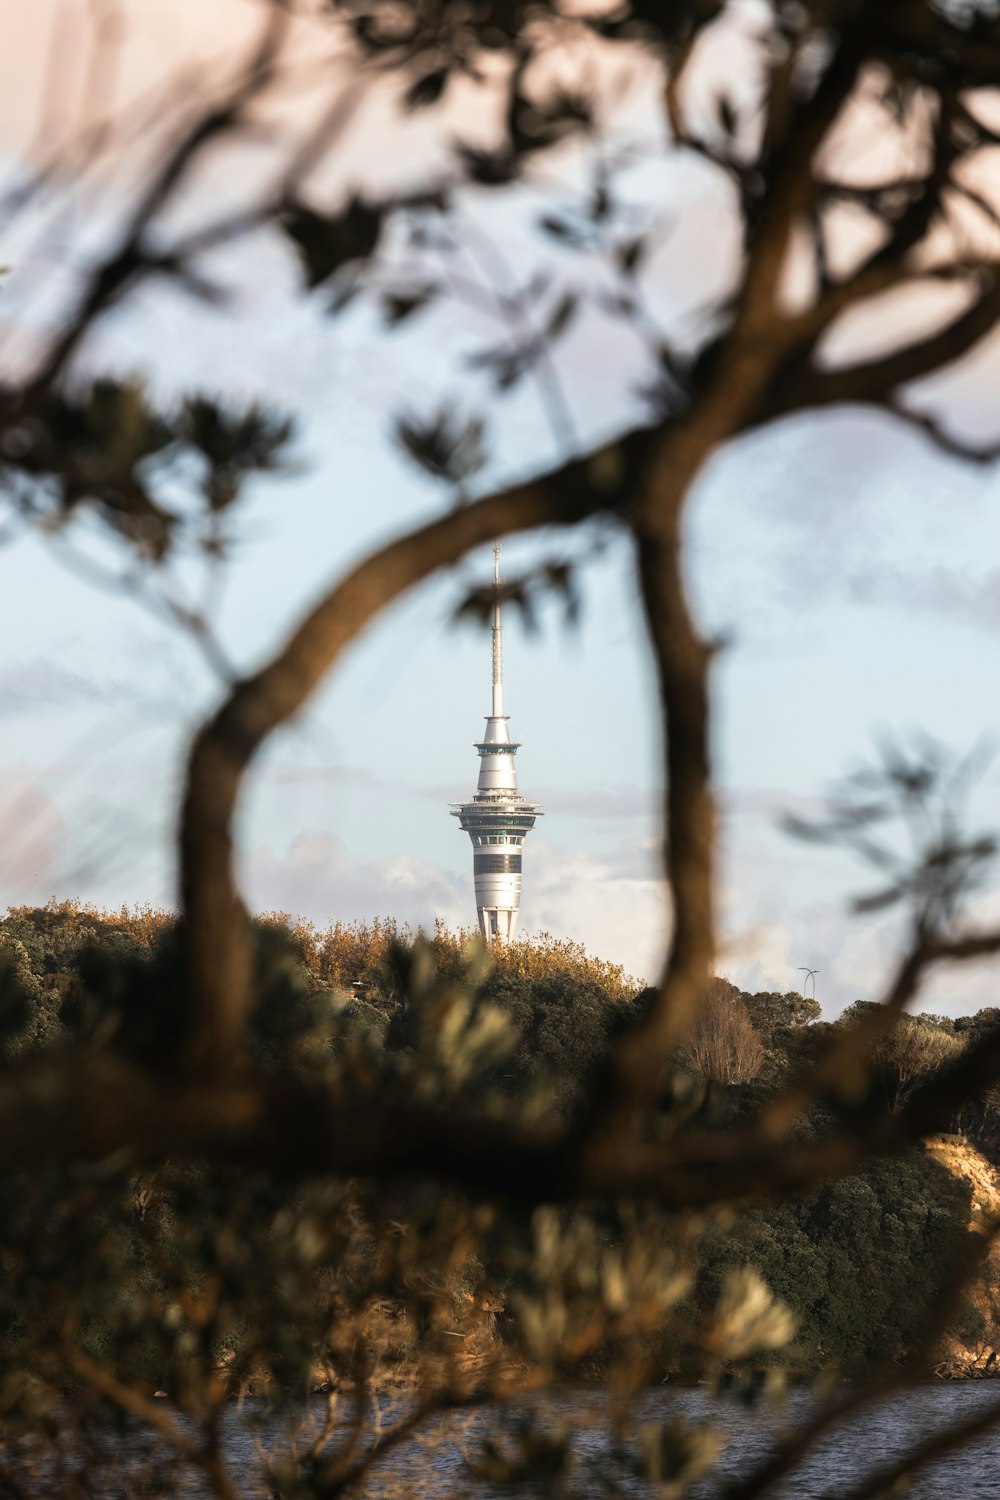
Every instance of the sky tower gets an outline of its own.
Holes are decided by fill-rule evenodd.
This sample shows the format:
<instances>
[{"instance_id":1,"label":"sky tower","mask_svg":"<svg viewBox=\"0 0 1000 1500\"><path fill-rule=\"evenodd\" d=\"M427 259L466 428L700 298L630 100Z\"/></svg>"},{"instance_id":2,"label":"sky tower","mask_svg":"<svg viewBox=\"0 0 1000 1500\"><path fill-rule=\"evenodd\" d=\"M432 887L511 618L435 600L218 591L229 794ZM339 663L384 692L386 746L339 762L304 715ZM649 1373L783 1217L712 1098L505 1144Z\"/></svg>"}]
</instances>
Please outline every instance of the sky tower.
<instances>
[{"instance_id":1,"label":"sky tower","mask_svg":"<svg viewBox=\"0 0 1000 1500\"><path fill-rule=\"evenodd\" d=\"M473 846L475 894L480 927L486 941L509 940L514 934L518 918L522 879L522 845L541 810L537 804L529 802L517 791L515 756L520 743L510 740L507 716L503 712L501 607L500 602L500 540L494 541L494 615L492 637L492 713L487 718L483 739L475 745L481 760L476 793L470 802L452 805L452 815L459 818L461 828L469 834Z\"/></svg>"}]
</instances>

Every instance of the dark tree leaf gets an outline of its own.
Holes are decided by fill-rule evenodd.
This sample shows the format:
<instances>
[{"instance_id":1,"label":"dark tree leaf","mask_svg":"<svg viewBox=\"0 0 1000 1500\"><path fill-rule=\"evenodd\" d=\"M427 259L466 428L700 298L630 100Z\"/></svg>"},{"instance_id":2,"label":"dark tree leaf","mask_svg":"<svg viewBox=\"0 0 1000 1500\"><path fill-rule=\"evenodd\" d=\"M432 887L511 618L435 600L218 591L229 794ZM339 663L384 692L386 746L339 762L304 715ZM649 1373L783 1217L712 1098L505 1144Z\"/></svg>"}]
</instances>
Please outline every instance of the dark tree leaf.
<instances>
[{"instance_id":1,"label":"dark tree leaf","mask_svg":"<svg viewBox=\"0 0 1000 1500\"><path fill-rule=\"evenodd\" d=\"M398 416L395 423L395 437L412 459L429 474L456 484L468 478L482 468L487 459L483 444L484 423L473 417L463 423L454 412L443 408L433 420L423 420L410 416Z\"/></svg>"},{"instance_id":2,"label":"dark tree leaf","mask_svg":"<svg viewBox=\"0 0 1000 1500\"><path fill-rule=\"evenodd\" d=\"M580 599L574 572L570 564L552 562L546 565L544 572L545 582L550 589L562 596L566 623L574 625L579 623L580 613Z\"/></svg>"},{"instance_id":3,"label":"dark tree leaf","mask_svg":"<svg viewBox=\"0 0 1000 1500\"><path fill-rule=\"evenodd\" d=\"M719 122L727 139L732 139L736 132L738 125L738 115L728 96L722 94L717 101L717 111Z\"/></svg>"},{"instance_id":4,"label":"dark tree leaf","mask_svg":"<svg viewBox=\"0 0 1000 1500\"><path fill-rule=\"evenodd\" d=\"M510 390L530 367L539 352L534 345L515 345L505 344L474 352L466 357L466 363L469 368L486 370L493 374L498 391Z\"/></svg>"},{"instance_id":5,"label":"dark tree leaf","mask_svg":"<svg viewBox=\"0 0 1000 1500\"><path fill-rule=\"evenodd\" d=\"M366 259L373 253L378 240L385 212L384 206L371 206L354 196L338 215L322 215L302 205L294 205L282 215L282 227L299 251L306 273L306 284L311 289L326 282L340 267L352 261Z\"/></svg>"},{"instance_id":6,"label":"dark tree leaf","mask_svg":"<svg viewBox=\"0 0 1000 1500\"><path fill-rule=\"evenodd\" d=\"M432 285L407 293L390 293L383 297L382 308L384 320L389 327L396 327L428 304L438 294L438 288Z\"/></svg>"},{"instance_id":7,"label":"dark tree leaf","mask_svg":"<svg viewBox=\"0 0 1000 1500\"><path fill-rule=\"evenodd\" d=\"M566 331L579 306L579 298L575 292L567 292L560 300L551 315L546 328L546 334L549 339L556 339Z\"/></svg>"},{"instance_id":8,"label":"dark tree leaf","mask_svg":"<svg viewBox=\"0 0 1000 1500\"><path fill-rule=\"evenodd\" d=\"M102 451L113 465L131 468L144 459L161 451L175 439L171 423L151 407L143 387L138 381L118 381L108 378L95 380L87 396L81 413L85 429L84 442Z\"/></svg>"},{"instance_id":9,"label":"dark tree leaf","mask_svg":"<svg viewBox=\"0 0 1000 1500\"><path fill-rule=\"evenodd\" d=\"M657 359L661 370L679 385L686 386L688 373L684 365L674 349L668 343L663 343L658 346L657 353Z\"/></svg>"},{"instance_id":10,"label":"dark tree leaf","mask_svg":"<svg viewBox=\"0 0 1000 1500\"><path fill-rule=\"evenodd\" d=\"M516 27L509 26L505 28L496 22L492 23L483 27L477 34L477 41L480 46L492 50L504 48L510 45L512 39L516 34Z\"/></svg>"},{"instance_id":11,"label":"dark tree leaf","mask_svg":"<svg viewBox=\"0 0 1000 1500\"><path fill-rule=\"evenodd\" d=\"M469 620L478 625L485 626L491 619L495 602L495 590L491 587L479 586L470 590L454 607L451 618L454 624Z\"/></svg>"},{"instance_id":12,"label":"dark tree leaf","mask_svg":"<svg viewBox=\"0 0 1000 1500\"><path fill-rule=\"evenodd\" d=\"M606 183L602 182L596 186L592 199L590 211L592 220L597 224L604 223L611 215L613 204L611 193Z\"/></svg>"},{"instance_id":13,"label":"dark tree leaf","mask_svg":"<svg viewBox=\"0 0 1000 1500\"><path fill-rule=\"evenodd\" d=\"M452 616L453 622L459 623L467 619L478 625L486 625L490 622L497 596L495 586L491 583L473 586L455 606ZM500 594L501 603L517 609L528 633L538 633L539 623L533 595L534 579L529 575L522 578L510 580L503 585Z\"/></svg>"},{"instance_id":14,"label":"dark tree leaf","mask_svg":"<svg viewBox=\"0 0 1000 1500\"><path fill-rule=\"evenodd\" d=\"M239 412L226 411L208 398L194 397L186 402L179 436L205 458L207 469L204 485L204 492L210 508L215 511L226 509L237 499L246 478L253 473L273 472L280 467L284 452L292 436L293 426L289 420L276 417L254 404Z\"/></svg>"},{"instance_id":15,"label":"dark tree leaf","mask_svg":"<svg viewBox=\"0 0 1000 1500\"><path fill-rule=\"evenodd\" d=\"M418 7L395 5L380 7L372 7L353 18L351 25L356 40L367 54L374 56L391 52L413 41L419 25Z\"/></svg>"},{"instance_id":16,"label":"dark tree leaf","mask_svg":"<svg viewBox=\"0 0 1000 1500\"><path fill-rule=\"evenodd\" d=\"M441 67L419 77L406 92L404 103L407 110L414 110L433 105L441 99L446 88L450 71L448 67Z\"/></svg>"},{"instance_id":17,"label":"dark tree leaf","mask_svg":"<svg viewBox=\"0 0 1000 1500\"><path fill-rule=\"evenodd\" d=\"M345 310L355 299L361 289L361 283L356 277L344 282L335 289L334 295L327 309L329 316L336 316Z\"/></svg>"},{"instance_id":18,"label":"dark tree leaf","mask_svg":"<svg viewBox=\"0 0 1000 1500\"><path fill-rule=\"evenodd\" d=\"M514 101L511 113L512 135L516 146L525 151L534 151L554 144L573 132L590 128L593 123L593 110L590 100L580 92L563 91L556 94L543 105L522 95Z\"/></svg>"},{"instance_id":19,"label":"dark tree leaf","mask_svg":"<svg viewBox=\"0 0 1000 1500\"><path fill-rule=\"evenodd\" d=\"M567 623L576 623L579 617L579 600L573 569L570 563L553 561L544 564L519 577L507 580L500 588L500 601L518 608L528 631L537 631L539 626L538 601L549 591L561 597ZM472 586L456 606L453 615L455 622L467 618L482 624L489 623L497 597L495 585L491 582Z\"/></svg>"},{"instance_id":20,"label":"dark tree leaf","mask_svg":"<svg viewBox=\"0 0 1000 1500\"><path fill-rule=\"evenodd\" d=\"M505 392L513 388L521 379L529 367L529 362L522 351L514 351L497 362L494 368L497 389Z\"/></svg>"},{"instance_id":21,"label":"dark tree leaf","mask_svg":"<svg viewBox=\"0 0 1000 1500\"><path fill-rule=\"evenodd\" d=\"M638 310L638 304L636 298L630 294L619 292L608 292L598 295L597 304L612 316L629 319L633 318Z\"/></svg>"},{"instance_id":22,"label":"dark tree leaf","mask_svg":"<svg viewBox=\"0 0 1000 1500\"><path fill-rule=\"evenodd\" d=\"M484 186L497 186L509 184L520 176L520 162L516 153L509 151L489 152L458 144L455 149L470 179Z\"/></svg>"},{"instance_id":23,"label":"dark tree leaf","mask_svg":"<svg viewBox=\"0 0 1000 1500\"><path fill-rule=\"evenodd\" d=\"M647 250L647 242L644 236L638 236L616 247L615 254L615 261L620 271L626 275L634 275L638 270Z\"/></svg>"},{"instance_id":24,"label":"dark tree leaf","mask_svg":"<svg viewBox=\"0 0 1000 1500\"><path fill-rule=\"evenodd\" d=\"M32 478L47 481L58 506L55 519L62 520L81 505L93 506L109 526L135 544L144 555L157 561L165 555L177 519L159 503L151 487L151 462L167 455L178 439L173 419L153 408L140 382L101 378L82 390L51 395L35 412L5 433L4 451L8 467Z\"/></svg>"},{"instance_id":25,"label":"dark tree leaf","mask_svg":"<svg viewBox=\"0 0 1000 1500\"><path fill-rule=\"evenodd\" d=\"M544 215L539 221L539 227L547 234L566 243L578 243L579 236L577 231L572 224L565 220L551 215Z\"/></svg>"}]
</instances>

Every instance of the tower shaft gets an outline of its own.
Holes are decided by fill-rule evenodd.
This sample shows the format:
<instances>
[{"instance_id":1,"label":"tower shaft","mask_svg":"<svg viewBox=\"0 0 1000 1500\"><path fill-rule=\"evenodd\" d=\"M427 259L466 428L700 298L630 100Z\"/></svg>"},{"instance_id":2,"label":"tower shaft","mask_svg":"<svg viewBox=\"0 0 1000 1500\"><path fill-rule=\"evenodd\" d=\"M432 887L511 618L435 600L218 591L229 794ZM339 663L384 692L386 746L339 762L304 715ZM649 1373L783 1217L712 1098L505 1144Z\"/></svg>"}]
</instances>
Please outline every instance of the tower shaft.
<instances>
[{"instance_id":1,"label":"tower shaft","mask_svg":"<svg viewBox=\"0 0 1000 1500\"><path fill-rule=\"evenodd\" d=\"M492 713L487 718L483 739L475 744L480 758L477 789L472 800L451 808L473 845L475 894L480 929L487 942L509 940L514 934L519 913L522 876L522 845L542 809L527 800L518 792L515 759L519 743L510 739L508 718L503 713L503 651L501 609L500 540L494 542L494 601L492 643Z\"/></svg>"}]
</instances>

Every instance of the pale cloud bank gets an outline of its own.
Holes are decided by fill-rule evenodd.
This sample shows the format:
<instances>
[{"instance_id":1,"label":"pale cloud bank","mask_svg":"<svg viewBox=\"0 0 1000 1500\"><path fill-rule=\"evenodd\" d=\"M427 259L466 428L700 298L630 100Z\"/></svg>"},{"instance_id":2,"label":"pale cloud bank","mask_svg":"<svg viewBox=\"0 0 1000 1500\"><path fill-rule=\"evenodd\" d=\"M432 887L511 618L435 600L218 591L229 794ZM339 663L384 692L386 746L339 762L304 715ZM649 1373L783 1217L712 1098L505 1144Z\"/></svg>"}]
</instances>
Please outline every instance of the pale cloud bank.
<instances>
[{"instance_id":1,"label":"pale cloud bank","mask_svg":"<svg viewBox=\"0 0 1000 1500\"><path fill-rule=\"evenodd\" d=\"M359 858L333 833L315 831L297 835L283 851L259 846L244 859L242 877L251 905L258 910L279 910L303 916L319 924L386 917L429 929L438 918L451 927L472 927L475 919L471 869L456 874L431 862L400 855L371 860ZM547 933L582 943L595 956L618 963L640 980L654 981L661 964L670 924L665 887L658 874L655 840L623 845L608 855L559 846L540 837L526 849L521 931L527 934ZM876 998L886 981L898 946L891 922L853 922L842 905L827 902L798 907L779 922L751 910L754 903L733 890L723 904L719 970L747 990L799 989L801 963L820 968L819 997L831 1017L855 998Z\"/></svg>"},{"instance_id":2,"label":"pale cloud bank","mask_svg":"<svg viewBox=\"0 0 1000 1500\"><path fill-rule=\"evenodd\" d=\"M134 702L140 695L136 684L108 677L97 672L76 670L50 657L43 657L21 663L9 663L0 669L0 719L40 709L90 708Z\"/></svg>"},{"instance_id":3,"label":"pale cloud bank","mask_svg":"<svg viewBox=\"0 0 1000 1500\"><path fill-rule=\"evenodd\" d=\"M7 772L0 794L0 906L46 900L60 880L62 855L65 847L65 827L61 816L45 791L33 781L16 773Z\"/></svg>"},{"instance_id":4,"label":"pale cloud bank","mask_svg":"<svg viewBox=\"0 0 1000 1500\"><path fill-rule=\"evenodd\" d=\"M243 861L242 878L252 906L258 910L280 910L301 915L320 924L391 916L401 923L430 928L438 918L452 926L471 927L475 921L471 866L458 875L426 861L402 855L367 861L354 856L335 834L315 831L297 835L283 851L257 846ZM581 942L594 954L621 964L640 979L653 976L658 968L666 929L663 887L650 857L646 873L626 873L629 852L602 857L579 849L563 849L540 839L526 851L522 931L547 932Z\"/></svg>"},{"instance_id":5,"label":"pale cloud bank","mask_svg":"<svg viewBox=\"0 0 1000 1500\"><path fill-rule=\"evenodd\" d=\"M666 938L668 917L664 884L657 873L655 851L648 845L637 850L628 845L605 856L577 849L565 849L540 839L526 858L526 889L522 904L527 927L580 941L591 953L620 964L639 979L652 980L659 970Z\"/></svg>"},{"instance_id":6,"label":"pale cloud bank","mask_svg":"<svg viewBox=\"0 0 1000 1500\"><path fill-rule=\"evenodd\" d=\"M436 866L404 854L368 861L354 856L334 833L308 830L297 835L283 852L260 846L244 856L241 873L244 887L253 909L286 911L323 925L336 921L371 920L377 917L394 917L398 922L430 927L438 917L453 925L469 925L471 878L461 884Z\"/></svg>"}]
</instances>

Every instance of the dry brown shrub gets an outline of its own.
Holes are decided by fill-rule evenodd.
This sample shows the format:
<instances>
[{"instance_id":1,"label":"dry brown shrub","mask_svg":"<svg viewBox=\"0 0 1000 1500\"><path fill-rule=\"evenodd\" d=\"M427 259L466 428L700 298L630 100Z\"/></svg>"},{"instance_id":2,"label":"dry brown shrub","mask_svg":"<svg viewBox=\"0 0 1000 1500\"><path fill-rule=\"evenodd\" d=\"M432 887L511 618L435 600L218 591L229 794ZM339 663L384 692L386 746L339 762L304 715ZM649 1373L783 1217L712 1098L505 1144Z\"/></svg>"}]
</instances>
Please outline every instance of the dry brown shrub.
<instances>
[{"instance_id":1,"label":"dry brown shrub","mask_svg":"<svg viewBox=\"0 0 1000 1500\"><path fill-rule=\"evenodd\" d=\"M687 1060L702 1077L709 1081L726 1084L751 1082L757 1075L764 1061L765 1048L751 1021L737 990L725 978L715 977L709 986L686 1049Z\"/></svg>"}]
</instances>

